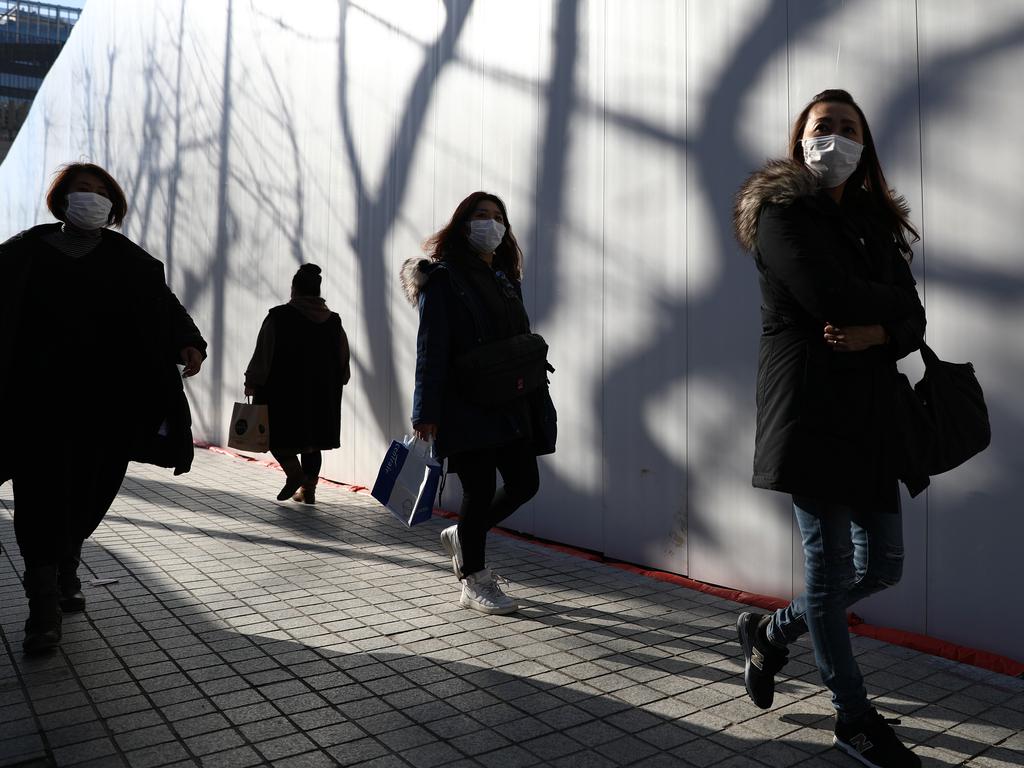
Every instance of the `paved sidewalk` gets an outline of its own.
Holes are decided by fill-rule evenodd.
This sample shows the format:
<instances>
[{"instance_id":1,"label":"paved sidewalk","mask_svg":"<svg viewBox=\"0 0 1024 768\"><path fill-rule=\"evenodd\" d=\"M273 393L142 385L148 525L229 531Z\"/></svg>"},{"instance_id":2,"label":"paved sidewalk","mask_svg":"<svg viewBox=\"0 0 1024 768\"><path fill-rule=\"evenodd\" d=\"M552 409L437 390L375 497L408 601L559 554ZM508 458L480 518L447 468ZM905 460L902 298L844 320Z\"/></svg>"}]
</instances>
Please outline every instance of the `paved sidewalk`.
<instances>
[{"instance_id":1,"label":"paved sidewalk","mask_svg":"<svg viewBox=\"0 0 1024 768\"><path fill-rule=\"evenodd\" d=\"M514 617L487 617L459 607L457 583L437 542L440 519L407 531L366 495L331 486L320 488L316 508L272 501L284 477L278 471L200 450L192 474L174 479L170 472L134 464L107 520L85 548L84 580L117 580L105 586L87 585L88 613L65 617L63 652L46 659L27 659L19 652L26 606L17 577L21 566L13 537L10 484L0 489L0 619L5 647L0 657L0 765L189 766L483 766L495 768L526 766L855 766L856 762L832 749L830 710L806 642L796 646L771 712L758 711L745 697L733 626L740 605L505 537L491 536L489 564L514 582L513 592L527 606ZM853 640L879 708L902 718L898 731L930 765L1024 766L1024 682L858 637Z\"/></svg>"}]
</instances>

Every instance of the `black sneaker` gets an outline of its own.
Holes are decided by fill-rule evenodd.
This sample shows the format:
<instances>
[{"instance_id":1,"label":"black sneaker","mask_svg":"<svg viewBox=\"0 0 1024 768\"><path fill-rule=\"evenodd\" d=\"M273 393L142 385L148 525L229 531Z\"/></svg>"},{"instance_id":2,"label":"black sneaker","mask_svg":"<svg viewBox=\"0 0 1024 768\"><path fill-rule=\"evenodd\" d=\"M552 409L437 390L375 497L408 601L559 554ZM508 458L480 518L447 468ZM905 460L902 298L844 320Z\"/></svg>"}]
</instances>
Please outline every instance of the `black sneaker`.
<instances>
[{"instance_id":1,"label":"black sneaker","mask_svg":"<svg viewBox=\"0 0 1024 768\"><path fill-rule=\"evenodd\" d=\"M876 710L872 709L857 720L846 723L837 720L834 731L833 744L837 747L863 764L872 768L916 768L921 766L921 759L901 742L889 723L899 724L899 720L888 720L880 715Z\"/></svg>"},{"instance_id":2,"label":"black sneaker","mask_svg":"<svg viewBox=\"0 0 1024 768\"><path fill-rule=\"evenodd\" d=\"M742 612L738 618L737 625L739 640L745 659L744 681L748 695L754 704L760 708L767 709L771 707L774 695L774 676L788 662L788 650L776 646L767 641L766 628L771 616L746 612Z\"/></svg>"}]
</instances>

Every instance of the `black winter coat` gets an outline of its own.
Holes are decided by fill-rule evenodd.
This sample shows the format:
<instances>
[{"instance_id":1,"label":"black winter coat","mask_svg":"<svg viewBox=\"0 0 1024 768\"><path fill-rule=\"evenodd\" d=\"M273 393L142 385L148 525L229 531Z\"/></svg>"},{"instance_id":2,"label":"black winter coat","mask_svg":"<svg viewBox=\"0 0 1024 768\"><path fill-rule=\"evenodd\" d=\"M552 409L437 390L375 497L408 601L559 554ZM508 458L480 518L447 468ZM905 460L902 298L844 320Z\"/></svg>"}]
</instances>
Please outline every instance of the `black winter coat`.
<instances>
[{"instance_id":1,"label":"black winter coat","mask_svg":"<svg viewBox=\"0 0 1024 768\"><path fill-rule=\"evenodd\" d=\"M256 392L254 402L267 404L271 451L291 454L334 449L340 447L340 424L343 387L349 382L349 359L347 338L338 313L324 311L325 319L312 319L291 303L270 309L265 325L271 324L273 340L269 370L265 381L251 382L251 374L247 372L247 381L254 385ZM261 329L261 336L268 335Z\"/></svg>"},{"instance_id":2,"label":"black winter coat","mask_svg":"<svg viewBox=\"0 0 1024 768\"><path fill-rule=\"evenodd\" d=\"M191 345L205 354L206 344L194 323L165 283L162 264L121 234L103 229L100 242L92 252L76 260L43 241L42 237L59 229L60 223L33 227L0 244L0 483L13 475L13 457L27 446L44 446L70 434L84 452L102 442L122 448L131 459L173 468L176 475L190 470L193 454L190 414L177 364L182 349Z\"/></svg>"},{"instance_id":3,"label":"black winter coat","mask_svg":"<svg viewBox=\"0 0 1024 768\"><path fill-rule=\"evenodd\" d=\"M904 464L897 432L896 360L921 347L926 319L909 265L867 193L847 190L841 206L817 188L815 177L800 164L775 160L749 179L738 194L734 221L739 242L752 251L760 275L762 325L756 391L757 415L753 486L843 503L869 503L891 512L898 501L896 483ZM859 352L835 352L822 339L826 322L840 326L881 324L889 333L889 343Z\"/></svg>"},{"instance_id":4,"label":"black winter coat","mask_svg":"<svg viewBox=\"0 0 1024 768\"><path fill-rule=\"evenodd\" d=\"M434 449L441 458L532 438L530 406L526 398L497 406L483 406L467 401L454 374L453 365L457 357L482 343L512 336L530 330L519 282L493 271L481 260L471 255L440 262L417 258L408 259L403 266L401 279L408 301L419 308L420 317L417 338L417 357L412 424L433 423L439 425Z\"/></svg>"}]
</instances>

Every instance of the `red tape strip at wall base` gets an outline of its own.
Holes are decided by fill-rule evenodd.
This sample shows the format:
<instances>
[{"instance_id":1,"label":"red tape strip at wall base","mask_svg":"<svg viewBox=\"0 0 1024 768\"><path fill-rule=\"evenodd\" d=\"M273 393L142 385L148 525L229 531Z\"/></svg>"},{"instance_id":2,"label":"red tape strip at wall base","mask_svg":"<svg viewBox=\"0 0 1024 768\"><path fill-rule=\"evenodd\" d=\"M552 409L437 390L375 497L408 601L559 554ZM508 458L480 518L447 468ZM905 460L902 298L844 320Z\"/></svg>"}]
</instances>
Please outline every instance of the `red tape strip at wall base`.
<instances>
[{"instance_id":1,"label":"red tape strip at wall base","mask_svg":"<svg viewBox=\"0 0 1024 768\"><path fill-rule=\"evenodd\" d=\"M194 441L194 447L262 466L283 471L281 465L275 461L257 458L239 453L216 445ZM353 492L367 492L370 490L363 486L344 483L319 476L318 482L327 485L344 489Z\"/></svg>"},{"instance_id":2,"label":"red tape strip at wall base","mask_svg":"<svg viewBox=\"0 0 1024 768\"><path fill-rule=\"evenodd\" d=\"M912 632L868 624L852 612L849 616L849 625L853 633L1002 674L1018 677L1024 676L1024 663L995 653L963 646ZM508 537L533 543L549 549L585 559L604 563L615 568L728 600L768 610L775 610L789 604L783 599L709 584L667 572L647 569L628 563L606 558L598 553L588 551L503 529L498 527L495 532ZM449 519L457 519L457 514L435 509L435 515Z\"/></svg>"},{"instance_id":3,"label":"red tape strip at wall base","mask_svg":"<svg viewBox=\"0 0 1024 768\"><path fill-rule=\"evenodd\" d=\"M1024 663L995 653L959 645L921 634L868 624L852 612L849 616L849 626L853 633L1009 676L1024 677ZM732 601L768 610L774 610L789 604L783 599L704 583L683 576L662 571L646 569L632 564L607 558L598 553L580 549L497 527L494 532L507 537L528 542L575 557L603 563L618 569ZM280 470L280 465L272 461L253 458L216 446L196 442L196 447ZM368 492L367 487L336 482L321 477L321 482L355 492ZM433 515L455 521L459 515L436 508Z\"/></svg>"}]
</instances>

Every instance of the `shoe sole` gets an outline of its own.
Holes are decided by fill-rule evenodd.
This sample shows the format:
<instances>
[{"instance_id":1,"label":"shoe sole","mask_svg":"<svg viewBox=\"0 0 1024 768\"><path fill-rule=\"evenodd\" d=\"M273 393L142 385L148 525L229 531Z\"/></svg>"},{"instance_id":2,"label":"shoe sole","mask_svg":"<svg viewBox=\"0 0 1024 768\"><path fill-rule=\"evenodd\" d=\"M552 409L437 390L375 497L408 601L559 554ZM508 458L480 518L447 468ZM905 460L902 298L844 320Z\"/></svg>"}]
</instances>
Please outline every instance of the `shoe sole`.
<instances>
[{"instance_id":1,"label":"shoe sole","mask_svg":"<svg viewBox=\"0 0 1024 768\"><path fill-rule=\"evenodd\" d=\"M742 612L737 619L737 630L739 641L745 662L744 669L744 682L746 691L750 699L758 708L766 710L771 708L773 701L773 696L764 704L758 702L751 688L749 681L753 644L753 638L750 637L747 631L747 618L754 615L748 612Z\"/></svg>"},{"instance_id":2,"label":"shoe sole","mask_svg":"<svg viewBox=\"0 0 1024 768\"><path fill-rule=\"evenodd\" d=\"M83 612L86 606L86 602L84 598L80 599L62 599L58 602L63 613L76 613Z\"/></svg>"},{"instance_id":3,"label":"shoe sole","mask_svg":"<svg viewBox=\"0 0 1024 768\"><path fill-rule=\"evenodd\" d=\"M485 614L492 615L507 615L515 612L519 610L519 606L515 605L503 608L501 607L489 608L479 604L471 600L466 600L460 597L460 605L466 608L472 609Z\"/></svg>"},{"instance_id":4,"label":"shoe sole","mask_svg":"<svg viewBox=\"0 0 1024 768\"><path fill-rule=\"evenodd\" d=\"M443 531L440 537L440 539L442 546L451 559L453 575L461 581L462 578L460 569L458 564L457 557L454 546L451 542L449 537L444 535Z\"/></svg>"},{"instance_id":5,"label":"shoe sole","mask_svg":"<svg viewBox=\"0 0 1024 768\"><path fill-rule=\"evenodd\" d=\"M833 745L846 754L855 759L862 764L871 768L883 768L883 767L865 757L851 745L843 741L837 736L833 734Z\"/></svg>"}]
</instances>

